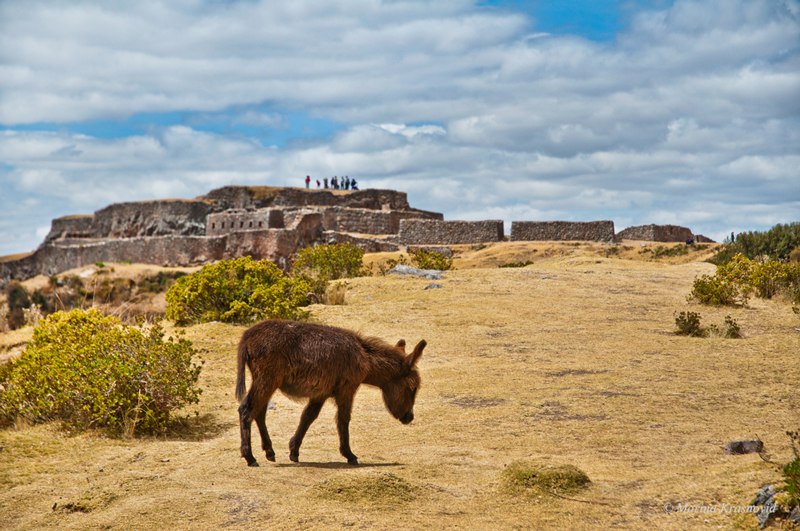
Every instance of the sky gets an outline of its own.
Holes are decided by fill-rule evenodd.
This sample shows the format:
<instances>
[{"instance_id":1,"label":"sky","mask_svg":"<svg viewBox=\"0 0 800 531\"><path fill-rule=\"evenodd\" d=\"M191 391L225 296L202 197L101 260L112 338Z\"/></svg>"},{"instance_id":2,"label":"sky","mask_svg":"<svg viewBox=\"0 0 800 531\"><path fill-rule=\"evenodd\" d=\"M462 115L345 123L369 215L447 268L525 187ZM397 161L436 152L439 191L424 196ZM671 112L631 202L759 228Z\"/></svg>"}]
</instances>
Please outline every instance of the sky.
<instances>
[{"instance_id":1,"label":"sky","mask_svg":"<svg viewBox=\"0 0 800 531\"><path fill-rule=\"evenodd\" d=\"M677 224L719 240L734 231L759 230L800 219L800 0L292 0L166 0L160 1L0 0L0 255L35 250L56 217L93 212L115 202L198 196L223 185L302 186L306 174L315 179L345 175L356 178L362 188L387 188L407 192L411 206L444 213L446 220L503 219L508 231L513 220L613 220L617 230L644 223Z\"/></svg>"}]
</instances>

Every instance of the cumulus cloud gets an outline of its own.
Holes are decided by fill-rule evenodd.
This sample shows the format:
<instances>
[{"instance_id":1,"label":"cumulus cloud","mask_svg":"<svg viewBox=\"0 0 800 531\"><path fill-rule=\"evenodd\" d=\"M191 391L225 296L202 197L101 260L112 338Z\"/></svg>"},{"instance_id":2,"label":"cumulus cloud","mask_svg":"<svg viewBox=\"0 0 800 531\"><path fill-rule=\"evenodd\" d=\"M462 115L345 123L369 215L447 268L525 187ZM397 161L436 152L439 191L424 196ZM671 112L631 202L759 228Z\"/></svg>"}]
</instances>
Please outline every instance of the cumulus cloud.
<instances>
[{"instance_id":1,"label":"cumulus cloud","mask_svg":"<svg viewBox=\"0 0 800 531\"><path fill-rule=\"evenodd\" d=\"M592 42L579 36L549 35L523 14L479 7L467 0L449 2L356 0L332 3L320 0L215 2L199 0L102 5L91 1L0 2L0 161L1 254L36 247L36 230L57 215L89 212L114 201L195 196L221 185L259 183L300 186L303 177L355 176L363 186L408 190L412 205L444 212L449 219L613 219L620 224L663 222L683 224L711 236L798 219L800 208L800 46L800 10L795 0L678 0L663 8L633 12L629 26L610 42ZM225 118L233 126L289 131L297 113L338 124L331 134L274 147L239 131L211 130L202 123ZM183 121L110 137L77 133L75 124L166 112L189 114Z\"/></svg>"}]
</instances>

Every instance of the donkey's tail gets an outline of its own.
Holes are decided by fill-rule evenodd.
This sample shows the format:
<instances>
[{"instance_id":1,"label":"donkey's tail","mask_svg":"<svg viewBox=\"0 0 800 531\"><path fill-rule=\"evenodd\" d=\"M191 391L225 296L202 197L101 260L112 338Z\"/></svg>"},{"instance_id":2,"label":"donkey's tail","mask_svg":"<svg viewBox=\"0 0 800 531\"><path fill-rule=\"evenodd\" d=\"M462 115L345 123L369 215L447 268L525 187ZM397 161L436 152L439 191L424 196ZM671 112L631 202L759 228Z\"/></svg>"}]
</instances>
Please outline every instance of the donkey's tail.
<instances>
[{"instance_id":1,"label":"donkey's tail","mask_svg":"<svg viewBox=\"0 0 800 531\"><path fill-rule=\"evenodd\" d=\"M237 373L235 395L237 400L241 401L245 393L245 367L248 361L248 353L247 344L244 337L243 337L238 346L237 365Z\"/></svg>"}]
</instances>

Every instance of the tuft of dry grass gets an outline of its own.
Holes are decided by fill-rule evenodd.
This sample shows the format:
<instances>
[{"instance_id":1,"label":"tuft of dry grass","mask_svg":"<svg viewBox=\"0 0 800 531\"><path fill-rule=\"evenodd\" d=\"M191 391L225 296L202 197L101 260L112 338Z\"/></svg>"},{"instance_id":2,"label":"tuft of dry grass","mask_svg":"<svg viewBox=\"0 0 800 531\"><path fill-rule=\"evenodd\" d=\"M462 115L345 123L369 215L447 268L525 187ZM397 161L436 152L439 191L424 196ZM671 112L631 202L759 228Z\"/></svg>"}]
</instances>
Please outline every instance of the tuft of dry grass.
<instances>
[{"instance_id":1,"label":"tuft of dry grass","mask_svg":"<svg viewBox=\"0 0 800 531\"><path fill-rule=\"evenodd\" d=\"M653 260L602 256L593 244L561 247L545 242L537 253L511 242L473 251L462 251L473 263L445 273L441 289L425 290L427 279L376 276L348 279L347 305L313 305L313 319L394 341L429 342L419 364L422 380L413 423L404 427L385 411L379 390L364 385L357 395L351 422L351 442L361 464L350 468L339 455L333 403L326 405L306 436L299 465L288 461L288 445L304 406L277 394L266 419L279 461L249 469L240 457L237 405L234 395L236 345L245 327L210 322L186 329L202 360L200 416L165 437L115 441L89 434L68 436L49 425L0 430L0 527L15 529L94 529L102 527L228 529L335 529L346 527L381 529L411 528L704 529L754 524L754 516L728 513L720 507L748 505L759 486L780 481L778 470L755 455L726 456L722 448L730 440L760 437L775 462L784 463L792 457L784 432L800 427L800 396L797 392L800 344L796 318L786 301L756 299L746 308L707 308L685 301L695 277L716 268L686 256ZM573 500L550 497L547 503L521 503L522 497L501 495L503 470L516 461L577 465L593 482ZM373 503L354 494L344 502L319 498L318 490L354 482L359 493L368 479L392 485L387 473L413 489L416 497L404 503ZM701 340L672 334L677 311L699 311L710 324L730 315L742 327L743 339L708 338ZM86 512L52 510L53 504L76 503L103 493L116 496ZM716 512L664 512L665 504L709 507ZM534 263L522 268L497 268L498 263L526 260L532 254ZM467 253L491 252L491 261L483 262Z\"/></svg>"},{"instance_id":2,"label":"tuft of dry grass","mask_svg":"<svg viewBox=\"0 0 800 531\"><path fill-rule=\"evenodd\" d=\"M551 494L558 495L573 494L582 490L589 486L591 482L588 476L576 466L568 464L554 465L525 460L518 460L509 464L502 472L502 479L505 490L513 494Z\"/></svg>"},{"instance_id":3,"label":"tuft of dry grass","mask_svg":"<svg viewBox=\"0 0 800 531\"><path fill-rule=\"evenodd\" d=\"M369 473L363 474L356 473L352 474L340 474L316 484L311 489L316 496L324 499L344 503L357 504L364 503L375 505L389 505L412 502L416 497L417 488L406 480L391 473Z\"/></svg>"},{"instance_id":4,"label":"tuft of dry grass","mask_svg":"<svg viewBox=\"0 0 800 531\"><path fill-rule=\"evenodd\" d=\"M345 304L345 299L349 284L348 281L340 280L336 281L330 282L326 289L324 296L324 303L328 305L341 305Z\"/></svg>"}]
</instances>

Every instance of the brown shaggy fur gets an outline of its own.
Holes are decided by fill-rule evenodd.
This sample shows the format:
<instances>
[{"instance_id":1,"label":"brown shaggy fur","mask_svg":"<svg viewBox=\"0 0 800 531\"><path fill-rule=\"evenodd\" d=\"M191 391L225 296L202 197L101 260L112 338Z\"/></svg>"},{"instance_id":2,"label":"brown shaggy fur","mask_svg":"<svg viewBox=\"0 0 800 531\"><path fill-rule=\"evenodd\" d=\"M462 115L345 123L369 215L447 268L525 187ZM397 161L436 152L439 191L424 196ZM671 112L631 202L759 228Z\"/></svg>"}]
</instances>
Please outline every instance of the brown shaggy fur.
<instances>
[{"instance_id":1,"label":"brown shaggy fur","mask_svg":"<svg viewBox=\"0 0 800 531\"><path fill-rule=\"evenodd\" d=\"M306 432L328 398L333 397L337 406L337 425L340 441L340 451L350 464L357 464L357 458L349 447L349 425L354 394L362 382L381 388L385 405L392 415L406 425L413 420L413 407L420 380L416 364L426 345L424 340L420 341L411 353L406 356L404 339L393 346L377 338L364 336L344 329L309 323L275 320L266 320L245 331L239 343L236 389L236 396L240 403L241 454L250 466L258 466L251 449L251 422L255 420L261 436L262 446L268 460L275 461L275 455L265 421L268 402L278 388L289 397L309 399L297 429L290 442L290 460L298 462L299 450ZM251 386L245 397L245 364L253 377Z\"/></svg>"}]
</instances>

